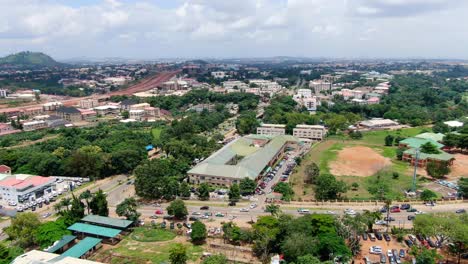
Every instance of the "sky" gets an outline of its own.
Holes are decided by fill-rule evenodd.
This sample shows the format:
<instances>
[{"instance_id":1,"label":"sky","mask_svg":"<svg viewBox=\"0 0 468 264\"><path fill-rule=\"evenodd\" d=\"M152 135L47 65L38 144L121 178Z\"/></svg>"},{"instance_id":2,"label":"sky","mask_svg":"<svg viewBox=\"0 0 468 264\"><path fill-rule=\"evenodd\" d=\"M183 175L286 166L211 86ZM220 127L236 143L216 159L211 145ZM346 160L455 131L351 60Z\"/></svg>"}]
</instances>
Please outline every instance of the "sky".
<instances>
[{"instance_id":1,"label":"sky","mask_svg":"<svg viewBox=\"0 0 468 264\"><path fill-rule=\"evenodd\" d=\"M141 59L174 58L237 58L283 56L341 58L439 58L468 59L468 1L464 0L0 0L0 56L26 50L44 52L58 59L78 58L82 57L95 58L115 57Z\"/></svg>"}]
</instances>

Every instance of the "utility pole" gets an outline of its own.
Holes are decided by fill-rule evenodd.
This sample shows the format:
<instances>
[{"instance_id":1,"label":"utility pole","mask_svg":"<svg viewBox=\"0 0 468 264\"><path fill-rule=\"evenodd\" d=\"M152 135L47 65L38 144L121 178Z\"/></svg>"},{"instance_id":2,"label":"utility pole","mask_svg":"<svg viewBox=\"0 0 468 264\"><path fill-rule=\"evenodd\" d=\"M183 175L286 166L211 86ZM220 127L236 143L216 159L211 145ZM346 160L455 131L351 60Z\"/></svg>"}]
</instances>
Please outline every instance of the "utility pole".
<instances>
[{"instance_id":1,"label":"utility pole","mask_svg":"<svg viewBox=\"0 0 468 264\"><path fill-rule=\"evenodd\" d=\"M414 166L413 177L412 192L416 193L416 179L418 163L419 155L420 151L419 148L416 148L415 151L415 159Z\"/></svg>"}]
</instances>

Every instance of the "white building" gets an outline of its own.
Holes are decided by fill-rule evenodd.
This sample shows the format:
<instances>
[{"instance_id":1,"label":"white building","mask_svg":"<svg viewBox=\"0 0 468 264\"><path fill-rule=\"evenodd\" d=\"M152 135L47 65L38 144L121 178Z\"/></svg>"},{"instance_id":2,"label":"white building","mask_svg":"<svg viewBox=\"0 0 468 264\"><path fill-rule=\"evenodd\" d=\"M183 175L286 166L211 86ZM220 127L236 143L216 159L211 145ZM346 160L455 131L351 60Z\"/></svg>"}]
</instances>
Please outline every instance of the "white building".
<instances>
[{"instance_id":1,"label":"white building","mask_svg":"<svg viewBox=\"0 0 468 264\"><path fill-rule=\"evenodd\" d=\"M332 83L326 81L320 80L314 80L309 82L309 88L314 89L315 94L318 94L323 91L327 91L331 90L332 84Z\"/></svg>"},{"instance_id":2,"label":"white building","mask_svg":"<svg viewBox=\"0 0 468 264\"><path fill-rule=\"evenodd\" d=\"M293 100L297 102L299 104L307 108L308 111L317 111L318 101L316 96L312 96L312 90L310 89L299 89L295 95L293 96Z\"/></svg>"},{"instance_id":3,"label":"white building","mask_svg":"<svg viewBox=\"0 0 468 264\"><path fill-rule=\"evenodd\" d=\"M462 127L464 125L463 123L459 121L454 120L452 121L447 121L443 123L452 128Z\"/></svg>"},{"instance_id":4,"label":"white building","mask_svg":"<svg viewBox=\"0 0 468 264\"><path fill-rule=\"evenodd\" d=\"M398 123L394 121L389 119L375 118L373 119L362 121L359 123L360 125L368 128L371 129L386 128L395 126L399 125Z\"/></svg>"},{"instance_id":5,"label":"white building","mask_svg":"<svg viewBox=\"0 0 468 264\"><path fill-rule=\"evenodd\" d=\"M293 130L293 136L300 138L304 138L313 140L314 141L321 141L324 137L326 134L326 129L324 126L318 125L297 125Z\"/></svg>"},{"instance_id":6,"label":"white building","mask_svg":"<svg viewBox=\"0 0 468 264\"><path fill-rule=\"evenodd\" d=\"M273 82L268 80L258 79L253 79L255 80L250 80L249 84L250 83L252 83L260 87L260 92L263 93L267 93L271 95L272 95L278 92L282 89L282 86L276 82Z\"/></svg>"},{"instance_id":7,"label":"white building","mask_svg":"<svg viewBox=\"0 0 468 264\"><path fill-rule=\"evenodd\" d=\"M0 89L0 98L4 98L7 97L7 91L4 89Z\"/></svg>"},{"instance_id":8,"label":"white building","mask_svg":"<svg viewBox=\"0 0 468 264\"><path fill-rule=\"evenodd\" d=\"M237 81L226 81L222 83L223 87L230 92L229 90L236 90L238 91L243 90L249 87L246 83L239 81L235 80Z\"/></svg>"},{"instance_id":9,"label":"white building","mask_svg":"<svg viewBox=\"0 0 468 264\"><path fill-rule=\"evenodd\" d=\"M280 124L262 124L261 126L257 128L257 134L261 135L276 136L281 135L285 135L285 129L286 125Z\"/></svg>"},{"instance_id":10,"label":"white building","mask_svg":"<svg viewBox=\"0 0 468 264\"><path fill-rule=\"evenodd\" d=\"M7 202L12 201L16 203L19 203L36 200L38 198L44 196L44 194L49 193L55 188L55 177L47 177L37 176L22 174L11 175L5 174L0 174L0 193L2 200Z\"/></svg>"},{"instance_id":11,"label":"white building","mask_svg":"<svg viewBox=\"0 0 468 264\"><path fill-rule=\"evenodd\" d=\"M39 250L33 250L16 257L10 264L73 264L97 264L101 263L89 260L78 258L66 256L62 256L58 254L52 253L47 252Z\"/></svg>"},{"instance_id":12,"label":"white building","mask_svg":"<svg viewBox=\"0 0 468 264\"><path fill-rule=\"evenodd\" d=\"M139 109L135 110L130 110L129 113L129 118L132 119L139 121L141 121L143 118L145 114L145 110Z\"/></svg>"},{"instance_id":13,"label":"white building","mask_svg":"<svg viewBox=\"0 0 468 264\"><path fill-rule=\"evenodd\" d=\"M226 77L226 73L222 71L214 71L216 72L211 72L211 76L217 79L222 79Z\"/></svg>"},{"instance_id":14,"label":"white building","mask_svg":"<svg viewBox=\"0 0 468 264\"><path fill-rule=\"evenodd\" d=\"M312 97L312 90L310 89L298 89L296 95L302 97Z\"/></svg>"},{"instance_id":15,"label":"white building","mask_svg":"<svg viewBox=\"0 0 468 264\"><path fill-rule=\"evenodd\" d=\"M47 122L46 122L43 120L36 120L34 121L26 122L22 124L23 126L23 130L26 131L31 131L39 129L47 128L48 127Z\"/></svg>"},{"instance_id":16,"label":"white building","mask_svg":"<svg viewBox=\"0 0 468 264\"><path fill-rule=\"evenodd\" d=\"M55 111L64 104L60 103L62 102L50 102L43 104L43 110L46 111Z\"/></svg>"},{"instance_id":17,"label":"white building","mask_svg":"<svg viewBox=\"0 0 468 264\"><path fill-rule=\"evenodd\" d=\"M93 108L98 106L98 100L96 99L88 98L90 99L86 99L80 100L79 105L80 108L87 109Z\"/></svg>"}]
</instances>

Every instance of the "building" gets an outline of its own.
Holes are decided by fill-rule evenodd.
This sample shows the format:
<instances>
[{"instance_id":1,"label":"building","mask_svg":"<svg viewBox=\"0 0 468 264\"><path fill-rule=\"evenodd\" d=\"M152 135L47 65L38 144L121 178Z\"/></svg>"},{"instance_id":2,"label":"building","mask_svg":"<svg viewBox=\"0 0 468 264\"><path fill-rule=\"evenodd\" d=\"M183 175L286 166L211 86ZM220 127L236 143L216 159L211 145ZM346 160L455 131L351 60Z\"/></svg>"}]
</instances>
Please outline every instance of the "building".
<instances>
[{"instance_id":1,"label":"building","mask_svg":"<svg viewBox=\"0 0 468 264\"><path fill-rule=\"evenodd\" d=\"M257 127L257 134L259 135L276 136L283 135L287 134L285 132L286 125L280 124L263 124L259 127Z\"/></svg>"},{"instance_id":2,"label":"building","mask_svg":"<svg viewBox=\"0 0 468 264\"><path fill-rule=\"evenodd\" d=\"M108 217L96 215L89 214L80 220L80 222L109 228L113 228L118 229L123 231L128 230L129 227L132 226L133 222L129 220Z\"/></svg>"},{"instance_id":3,"label":"building","mask_svg":"<svg viewBox=\"0 0 468 264\"><path fill-rule=\"evenodd\" d=\"M295 95L293 96L293 100L297 102L299 104L307 108L308 111L315 111L317 110L318 102L317 97L312 95L312 90L310 89L299 89Z\"/></svg>"},{"instance_id":4,"label":"building","mask_svg":"<svg viewBox=\"0 0 468 264\"><path fill-rule=\"evenodd\" d=\"M198 113L200 113L206 110L209 112L213 112L215 109L215 104L211 104L207 103L208 104L199 104L191 106L188 110L192 110Z\"/></svg>"},{"instance_id":5,"label":"building","mask_svg":"<svg viewBox=\"0 0 468 264\"><path fill-rule=\"evenodd\" d=\"M44 194L52 191L55 187L55 177L49 177L35 176L23 174L17 174L15 175L7 175L3 178L0 174L0 195L2 196L2 200L7 201L12 201L17 203L21 203L35 200L40 197L44 196Z\"/></svg>"},{"instance_id":6,"label":"building","mask_svg":"<svg viewBox=\"0 0 468 264\"><path fill-rule=\"evenodd\" d=\"M58 254L37 250L33 250L16 257L10 264L99 264L100 262L91 261L67 256L62 256Z\"/></svg>"},{"instance_id":7,"label":"building","mask_svg":"<svg viewBox=\"0 0 468 264\"><path fill-rule=\"evenodd\" d=\"M362 121L359 124L359 125L369 129L383 129L388 128L399 125L398 123L392 120L388 119L375 118L373 119Z\"/></svg>"},{"instance_id":8,"label":"building","mask_svg":"<svg viewBox=\"0 0 468 264\"><path fill-rule=\"evenodd\" d=\"M11 174L11 168L8 166L4 165L0 165L0 174Z\"/></svg>"},{"instance_id":9,"label":"building","mask_svg":"<svg viewBox=\"0 0 468 264\"><path fill-rule=\"evenodd\" d=\"M0 98L4 98L7 97L7 90L4 89L0 89Z\"/></svg>"},{"instance_id":10,"label":"building","mask_svg":"<svg viewBox=\"0 0 468 264\"><path fill-rule=\"evenodd\" d=\"M433 140L432 139L415 137L410 137L412 138L407 138L403 140L399 141L399 147L402 148L420 148L422 144L430 143L434 145L439 149L440 149L444 147L444 145Z\"/></svg>"},{"instance_id":11,"label":"building","mask_svg":"<svg viewBox=\"0 0 468 264\"><path fill-rule=\"evenodd\" d=\"M315 141L322 141L326 134L326 129L324 126L318 125L297 125L293 130L293 136L298 138L302 138L309 139Z\"/></svg>"},{"instance_id":12,"label":"building","mask_svg":"<svg viewBox=\"0 0 468 264\"><path fill-rule=\"evenodd\" d=\"M135 104L130 106L130 110L143 110L148 107L150 107L150 104L148 103L138 103L140 104Z\"/></svg>"},{"instance_id":13,"label":"building","mask_svg":"<svg viewBox=\"0 0 468 264\"><path fill-rule=\"evenodd\" d=\"M429 162L433 162L437 163L446 162L449 166L453 165L455 158L451 155L441 150L440 149L440 153L436 154L432 154L424 153L420 151L418 151L418 153L416 148L412 148L405 150L403 153L402 160L409 162L413 166L415 165L417 160L417 166L423 168L425 168Z\"/></svg>"},{"instance_id":14,"label":"building","mask_svg":"<svg viewBox=\"0 0 468 264\"><path fill-rule=\"evenodd\" d=\"M25 122L21 125L23 125L23 130L26 131L32 131L40 129L43 129L48 127L47 122L46 122L43 120L37 120L35 121Z\"/></svg>"},{"instance_id":15,"label":"building","mask_svg":"<svg viewBox=\"0 0 468 264\"><path fill-rule=\"evenodd\" d=\"M81 119L85 121L92 122L96 121L97 119L97 112L93 110L89 109L77 109L80 111L81 115Z\"/></svg>"},{"instance_id":16,"label":"building","mask_svg":"<svg viewBox=\"0 0 468 264\"><path fill-rule=\"evenodd\" d=\"M10 125L12 124L6 123L0 123L0 135L4 134L8 134L8 132L16 130Z\"/></svg>"},{"instance_id":17,"label":"building","mask_svg":"<svg viewBox=\"0 0 468 264\"><path fill-rule=\"evenodd\" d=\"M62 106L56 110L56 114L63 119L70 122L78 122L82 120L81 113L77 108L73 107L70 107Z\"/></svg>"},{"instance_id":18,"label":"building","mask_svg":"<svg viewBox=\"0 0 468 264\"><path fill-rule=\"evenodd\" d=\"M237 91L241 91L246 89L250 87L244 82L239 81L235 80L236 81L226 81L222 83L223 87L229 92Z\"/></svg>"},{"instance_id":19,"label":"building","mask_svg":"<svg viewBox=\"0 0 468 264\"><path fill-rule=\"evenodd\" d=\"M296 97L301 98L313 97L312 96L312 90L310 89L298 89L296 95Z\"/></svg>"},{"instance_id":20,"label":"building","mask_svg":"<svg viewBox=\"0 0 468 264\"><path fill-rule=\"evenodd\" d=\"M145 110L130 110L129 113L129 119L133 119L138 121L142 121L145 114Z\"/></svg>"},{"instance_id":21,"label":"building","mask_svg":"<svg viewBox=\"0 0 468 264\"><path fill-rule=\"evenodd\" d=\"M380 98L376 97L369 97L371 98L367 99L367 103L368 105L379 104L380 102Z\"/></svg>"},{"instance_id":22,"label":"building","mask_svg":"<svg viewBox=\"0 0 468 264\"><path fill-rule=\"evenodd\" d=\"M23 115L31 117L33 117L37 115L40 115L44 113L43 107L42 107L38 106L40 107L35 107L25 108L23 111Z\"/></svg>"},{"instance_id":23,"label":"building","mask_svg":"<svg viewBox=\"0 0 468 264\"><path fill-rule=\"evenodd\" d=\"M216 79L222 79L226 77L226 73L222 71L214 71L216 72L211 72L211 76Z\"/></svg>"},{"instance_id":24,"label":"building","mask_svg":"<svg viewBox=\"0 0 468 264\"><path fill-rule=\"evenodd\" d=\"M97 115L102 116L114 116L119 114L120 112L121 107L114 105L102 105L104 106L100 106L94 107L94 111L95 111Z\"/></svg>"},{"instance_id":25,"label":"building","mask_svg":"<svg viewBox=\"0 0 468 264\"><path fill-rule=\"evenodd\" d=\"M188 178L190 183L194 184L207 183L219 186L229 186L235 183L239 183L242 178L249 178L255 180L270 171L272 166L283 156L284 152L297 146L299 140L292 136L287 135L277 136L249 135L232 141L188 171Z\"/></svg>"},{"instance_id":26,"label":"building","mask_svg":"<svg viewBox=\"0 0 468 264\"><path fill-rule=\"evenodd\" d=\"M131 99L126 99L122 101L121 100L120 107L122 110L126 110L128 111L132 105L138 104L139 103L135 100Z\"/></svg>"},{"instance_id":27,"label":"building","mask_svg":"<svg viewBox=\"0 0 468 264\"><path fill-rule=\"evenodd\" d=\"M88 109L93 108L98 106L99 104L98 100L96 99L88 98L90 99L86 99L80 100L79 105L80 108L84 109Z\"/></svg>"},{"instance_id":28,"label":"building","mask_svg":"<svg viewBox=\"0 0 468 264\"><path fill-rule=\"evenodd\" d=\"M60 102L50 102L48 103L43 104L43 106L42 106L44 111L55 111L60 107L64 105Z\"/></svg>"},{"instance_id":29,"label":"building","mask_svg":"<svg viewBox=\"0 0 468 264\"><path fill-rule=\"evenodd\" d=\"M419 138L431 140L435 142L442 142L445 135L441 133L433 133L427 132L425 133L419 134L415 136L415 138Z\"/></svg>"},{"instance_id":30,"label":"building","mask_svg":"<svg viewBox=\"0 0 468 264\"><path fill-rule=\"evenodd\" d=\"M451 128L455 128L462 127L464 124L463 123L459 121L454 120L452 121L447 121L443 123L445 124Z\"/></svg>"},{"instance_id":31,"label":"building","mask_svg":"<svg viewBox=\"0 0 468 264\"><path fill-rule=\"evenodd\" d=\"M315 94L318 94L322 92L323 91L330 91L332 86L333 85L329 82L320 80L313 80L309 82L309 88L313 89Z\"/></svg>"}]
</instances>

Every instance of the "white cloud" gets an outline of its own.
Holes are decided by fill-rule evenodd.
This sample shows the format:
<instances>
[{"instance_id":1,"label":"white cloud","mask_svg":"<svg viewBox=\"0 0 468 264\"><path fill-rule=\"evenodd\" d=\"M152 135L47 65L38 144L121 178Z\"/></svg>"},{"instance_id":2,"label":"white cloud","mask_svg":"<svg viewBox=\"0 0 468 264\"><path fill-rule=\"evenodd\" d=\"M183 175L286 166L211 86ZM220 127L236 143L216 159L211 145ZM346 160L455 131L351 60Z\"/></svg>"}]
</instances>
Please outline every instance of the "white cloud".
<instances>
[{"instance_id":1,"label":"white cloud","mask_svg":"<svg viewBox=\"0 0 468 264\"><path fill-rule=\"evenodd\" d=\"M465 48L468 43L468 20L467 16L468 4L463 1L439 0L231 0L177 0L170 6L161 7L155 2L147 0L126 1L110 0L100 0L94 4L80 5L78 0L71 7L66 1L48 0L0 0L0 51L4 54L21 50L41 50L62 58L81 56L120 56L146 58L186 56L262 56L285 55L310 56L374 56L389 57L396 56L459 57L468 58Z\"/></svg>"}]
</instances>

